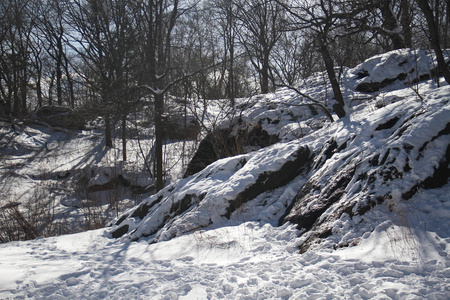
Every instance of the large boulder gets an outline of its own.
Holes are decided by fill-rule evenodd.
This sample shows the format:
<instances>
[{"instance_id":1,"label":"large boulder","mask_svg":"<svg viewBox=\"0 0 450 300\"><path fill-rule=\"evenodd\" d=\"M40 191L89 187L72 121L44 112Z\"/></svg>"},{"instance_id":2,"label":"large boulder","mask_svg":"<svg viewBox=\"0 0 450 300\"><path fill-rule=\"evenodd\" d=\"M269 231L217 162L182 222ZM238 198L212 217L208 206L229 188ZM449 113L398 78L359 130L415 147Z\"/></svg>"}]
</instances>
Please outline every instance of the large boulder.
<instances>
[{"instance_id":1,"label":"large boulder","mask_svg":"<svg viewBox=\"0 0 450 300\"><path fill-rule=\"evenodd\" d=\"M219 159L245 153L247 147L256 148L263 148L274 144L279 141L278 136L268 134L268 132L264 130L260 124L257 124L249 128L245 127L234 130L230 129L230 128L218 129L208 134L200 143L197 150L189 164L184 175L185 178L202 170L210 164Z\"/></svg>"}]
</instances>

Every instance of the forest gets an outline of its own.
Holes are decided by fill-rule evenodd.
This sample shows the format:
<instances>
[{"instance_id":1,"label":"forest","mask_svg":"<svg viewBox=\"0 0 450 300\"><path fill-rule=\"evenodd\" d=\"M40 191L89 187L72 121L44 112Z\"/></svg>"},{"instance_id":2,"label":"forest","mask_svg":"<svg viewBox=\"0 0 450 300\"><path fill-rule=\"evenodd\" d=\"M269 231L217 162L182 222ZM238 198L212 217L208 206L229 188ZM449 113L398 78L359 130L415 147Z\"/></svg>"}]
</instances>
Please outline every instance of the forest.
<instances>
[{"instance_id":1,"label":"forest","mask_svg":"<svg viewBox=\"0 0 450 300\"><path fill-rule=\"evenodd\" d=\"M123 160L127 159L126 146L132 112L145 110L155 136L155 177L158 191L164 186L163 146L165 121L169 113L165 104L169 96L175 98L181 107L188 102L207 106L207 99L228 99L231 107L236 103L234 99L272 92L278 87L292 87L319 71L326 70L336 102L331 109L340 118L346 116L346 105L339 82L343 67L352 67L374 55L401 48L432 48L436 52L439 72L450 82L450 73L440 50L449 46L450 5L449 1L403 0L322 0L318 1L252 0L177 0L173 1L165 0L5 0L0 3L0 117L9 120L23 119L43 106L65 106L77 111L77 124L100 116L103 120L106 146L112 146L112 128L121 127ZM311 102L324 108L320 100L310 98ZM202 125L201 115L196 122Z\"/></svg>"}]
</instances>

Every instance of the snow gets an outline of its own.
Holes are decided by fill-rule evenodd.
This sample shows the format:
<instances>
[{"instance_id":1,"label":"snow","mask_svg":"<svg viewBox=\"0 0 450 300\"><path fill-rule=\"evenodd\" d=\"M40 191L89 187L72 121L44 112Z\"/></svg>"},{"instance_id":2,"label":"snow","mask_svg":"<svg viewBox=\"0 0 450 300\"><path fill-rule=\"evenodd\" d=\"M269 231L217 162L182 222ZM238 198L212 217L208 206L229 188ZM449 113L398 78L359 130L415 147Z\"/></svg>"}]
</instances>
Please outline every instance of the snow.
<instances>
[{"instance_id":1,"label":"snow","mask_svg":"<svg viewBox=\"0 0 450 300\"><path fill-rule=\"evenodd\" d=\"M312 112L297 105L305 100L286 89L281 89L274 94L254 97L239 116L243 124L259 124L270 133L279 133L281 142L259 150L217 161L198 173L170 184L158 194L145 199L141 203L149 206L148 213L143 217L132 216L138 207L130 209L121 223L108 228L63 236L0 244L0 299L298 299L447 299L450 294L450 183L434 188L421 189L408 200L402 200L402 195L431 175L440 163L450 142L449 133L439 135L450 121L450 87L441 82L440 87L431 79L412 86L404 84L411 79L400 79L375 93L363 94L354 90L359 83L396 78L405 71L406 65L414 65L418 77L430 71L430 51L402 50L377 56L354 68L345 71L342 79L347 99L367 98L366 102L353 104L347 117L331 123L322 115L313 117ZM320 204L322 194L338 169L345 173L354 170L356 178L373 176L375 185L354 178L347 186L341 199L329 206L319 219L319 226L329 227L332 234L314 244L305 253L299 254L299 248L315 233L288 223L278 227L278 222L306 182L316 179L323 190L316 190L313 200L300 209L313 209ZM298 150L305 146L316 155L312 170L298 174L284 186L262 192L226 216L228 206L263 174L279 171L283 165L292 163ZM41 161L50 160L49 171L62 172L86 165L91 159L97 159L101 166L93 169L93 182L105 182L109 169L104 156L91 158L85 155L94 149L95 140L83 139L74 141L85 151L64 157L60 165L44 151L38 157ZM44 132L27 129L15 137L20 147L11 159L22 162L28 158L29 150L40 151L42 147L72 149L62 132L60 138ZM12 190L18 195L30 193L36 183L29 175L39 174L39 165L31 165L21 172L21 182L8 178ZM326 99L330 87L324 89L320 75L308 80L299 88L314 99ZM230 122L222 108L213 108L204 113L209 121L217 126ZM380 162L385 156L387 168L392 166L401 171L407 165L413 170L391 179L383 179L385 169ZM369 197L386 196L385 200L363 214L356 214ZM129 226L127 233L118 239L111 238L111 232L124 224ZM338 147L347 144L344 150L331 152L325 161L327 147L334 140ZM184 211L173 211L174 204L187 200L190 206ZM385 131L378 128L393 119L399 119ZM333 217L345 204L352 209ZM357 73L367 70L368 76L359 79Z\"/></svg>"},{"instance_id":2,"label":"snow","mask_svg":"<svg viewBox=\"0 0 450 300\"><path fill-rule=\"evenodd\" d=\"M297 231L291 224L280 227L254 222L246 222L236 226L228 226L184 235L165 242L149 244L147 239L136 242L124 242L103 237L104 229L71 235L0 245L0 265L2 270L0 284L0 298L103 299L222 299L371 299L447 299L449 286L450 263L447 257L450 249L442 249L442 245L448 245L450 241L430 232L422 235L419 247L407 238L395 238L406 229L392 224L382 223L357 246L339 249L333 252L313 251L300 255L294 250ZM415 248L426 251L416 260L411 260ZM441 248L440 253L428 250Z\"/></svg>"},{"instance_id":3,"label":"snow","mask_svg":"<svg viewBox=\"0 0 450 300\"><path fill-rule=\"evenodd\" d=\"M25 208L29 205L48 207L54 204L55 208L51 213L50 219L63 219L63 223L70 223L63 232L78 232L89 226L86 222L86 202L100 202L105 219L109 221L116 217L118 212L107 207L109 203L119 200L118 205L119 209L129 209L144 199L148 194L137 194L128 189L119 187L108 191L85 191L90 187L106 184L120 175L132 186L145 188L154 182L147 170L140 148L147 155L146 159L151 160L153 142L152 133L146 128L140 126L140 139L127 139L128 161L122 162L121 143L120 136L114 136L114 147L110 148L105 147L103 133L95 124L90 126L86 130L67 132L54 131L44 126L17 123L13 125L0 121L0 187L3 191L0 195L0 208L11 201L21 203L20 209L24 215L31 213ZM165 161L170 167L171 175L167 177L168 182L181 177L184 171L183 166L193 154L196 141L168 141L165 145L166 150Z\"/></svg>"}]
</instances>

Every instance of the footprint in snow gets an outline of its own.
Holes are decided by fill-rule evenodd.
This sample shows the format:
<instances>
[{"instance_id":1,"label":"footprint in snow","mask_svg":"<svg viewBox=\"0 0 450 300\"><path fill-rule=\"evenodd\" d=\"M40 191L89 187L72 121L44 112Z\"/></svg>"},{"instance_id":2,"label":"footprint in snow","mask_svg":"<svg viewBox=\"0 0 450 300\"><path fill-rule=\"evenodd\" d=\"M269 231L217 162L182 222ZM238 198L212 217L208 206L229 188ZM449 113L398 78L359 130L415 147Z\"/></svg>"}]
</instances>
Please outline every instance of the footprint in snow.
<instances>
[{"instance_id":1,"label":"footprint in snow","mask_svg":"<svg viewBox=\"0 0 450 300\"><path fill-rule=\"evenodd\" d=\"M74 286L79 284L79 280L78 279L74 277L71 277L66 280L66 285L69 286Z\"/></svg>"}]
</instances>

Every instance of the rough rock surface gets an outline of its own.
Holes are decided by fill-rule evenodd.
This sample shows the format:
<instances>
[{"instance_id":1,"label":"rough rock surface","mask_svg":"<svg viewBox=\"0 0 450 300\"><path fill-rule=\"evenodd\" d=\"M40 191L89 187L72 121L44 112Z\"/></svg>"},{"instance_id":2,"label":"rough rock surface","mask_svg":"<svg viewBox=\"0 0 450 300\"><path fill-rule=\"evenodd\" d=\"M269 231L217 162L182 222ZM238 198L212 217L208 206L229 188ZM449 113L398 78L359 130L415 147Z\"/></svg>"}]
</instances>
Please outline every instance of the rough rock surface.
<instances>
[{"instance_id":1,"label":"rough rock surface","mask_svg":"<svg viewBox=\"0 0 450 300\"><path fill-rule=\"evenodd\" d=\"M36 117L38 121L41 121L55 127L60 127L70 129L79 130L84 128L84 120L75 111L68 107L51 105L40 107L36 112Z\"/></svg>"}]
</instances>

